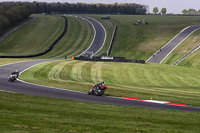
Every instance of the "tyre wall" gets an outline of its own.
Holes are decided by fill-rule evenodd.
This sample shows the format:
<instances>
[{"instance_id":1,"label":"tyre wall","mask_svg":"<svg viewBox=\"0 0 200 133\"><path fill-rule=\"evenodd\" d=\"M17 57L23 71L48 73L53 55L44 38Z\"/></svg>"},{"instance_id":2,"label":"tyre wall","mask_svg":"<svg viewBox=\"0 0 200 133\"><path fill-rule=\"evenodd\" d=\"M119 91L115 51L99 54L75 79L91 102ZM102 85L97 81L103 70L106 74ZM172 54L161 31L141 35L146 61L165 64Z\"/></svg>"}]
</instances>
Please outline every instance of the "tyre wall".
<instances>
[{"instance_id":1,"label":"tyre wall","mask_svg":"<svg viewBox=\"0 0 200 133\"><path fill-rule=\"evenodd\" d=\"M95 61L108 62L123 62L134 63L138 63L145 64L145 61L143 60L127 59L124 58L126 57L104 57L106 58L98 57L88 58L84 57L80 56L82 57L73 57L74 60L91 61Z\"/></svg>"}]
</instances>

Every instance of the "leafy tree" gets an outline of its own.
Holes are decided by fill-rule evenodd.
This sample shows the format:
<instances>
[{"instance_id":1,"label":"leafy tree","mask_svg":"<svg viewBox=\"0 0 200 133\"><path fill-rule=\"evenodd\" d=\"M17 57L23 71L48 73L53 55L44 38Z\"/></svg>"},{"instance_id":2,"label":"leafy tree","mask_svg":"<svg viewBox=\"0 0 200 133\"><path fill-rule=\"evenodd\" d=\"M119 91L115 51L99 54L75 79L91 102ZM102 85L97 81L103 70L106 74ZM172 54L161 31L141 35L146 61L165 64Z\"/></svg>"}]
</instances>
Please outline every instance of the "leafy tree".
<instances>
[{"instance_id":1,"label":"leafy tree","mask_svg":"<svg viewBox=\"0 0 200 133\"><path fill-rule=\"evenodd\" d=\"M188 10L187 9L183 9L182 12L184 15L188 14Z\"/></svg>"},{"instance_id":2,"label":"leafy tree","mask_svg":"<svg viewBox=\"0 0 200 133\"><path fill-rule=\"evenodd\" d=\"M166 15L167 11L167 9L166 8L162 8L161 10L161 14L164 15Z\"/></svg>"},{"instance_id":3,"label":"leafy tree","mask_svg":"<svg viewBox=\"0 0 200 133\"><path fill-rule=\"evenodd\" d=\"M198 12L194 9L188 9L188 14L192 15L196 15L197 13Z\"/></svg>"},{"instance_id":4,"label":"leafy tree","mask_svg":"<svg viewBox=\"0 0 200 133\"><path fill-rule=\"evenodd\" d=\"M0 30L2 30L12 25L18 21L22 19L26 18L30 15L32 11L31 4L26 2L20 3L22 2L0 2Z\"/></svg>"},{"instance_id":5,"label":"leafy tree","mask_svg":"<svg viewBox=\"0 0 200 133\"><path fill-rule=\"evenodd\" d=\"M154 7L153 9L153 13L156 14L160 11L159 10L158 7Z\"/></svg>"},{"instance_id":6,"label":"leafy tree","mask_svg":"<svg viewBox=\"0 0 200 133\"><path fill-rule=\"evenodd\" d=\"M197 15L200 15L200 10L198 10Z\"/></svg>"}]
</instances>

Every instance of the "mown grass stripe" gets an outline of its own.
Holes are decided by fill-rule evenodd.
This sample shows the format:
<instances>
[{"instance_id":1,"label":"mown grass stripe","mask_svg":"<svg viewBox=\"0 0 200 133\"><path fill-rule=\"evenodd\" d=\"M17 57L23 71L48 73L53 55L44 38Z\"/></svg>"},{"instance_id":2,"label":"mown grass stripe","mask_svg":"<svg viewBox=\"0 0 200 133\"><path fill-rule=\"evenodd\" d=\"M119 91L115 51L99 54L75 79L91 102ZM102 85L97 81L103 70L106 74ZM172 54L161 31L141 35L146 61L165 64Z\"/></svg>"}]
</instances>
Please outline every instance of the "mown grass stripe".
<instances>
[{"instance_id":1,"label":"mown grass stripe","mask_svg":"<svg viewBox=\"0 0 200 133\"><path fill-rule=\"evenodd\" d=\"M91 75L91 69L93 65L93 62L89 62L83 66L83 70L82 75L83 79L87 82L91 82L90 83L92 82Z\"/></svg>"},{"instance_id":2,"label":"mown grass stripe","mask_svg":"<svg viewBox=\"0 0 200 133\"><path fill-rule=\"evenodd\" d=\"M48 85L52 85L53 87L64 88L83 92L87 92L93 84L97 83L104 80L106 84L109 88L106 92L106 95L119 96L124 96L140 98L149 99L151 96L155 100L167 101L188 104L200 106L199 102L200 98L200 92L199 87L200 81L196 80L193 81L194 78L200 78L199 71L195 69L191 69L180 67L168 67L168 65L158 65L149 63L144 65L128 63L112 63L98 62L76 61L72 61L64 60L62 61L57 61L53 62L48 65L39 65L30 69L37 70L33 73L38 75L38 77L30 77L28 76L27 80ZM50 79L48 79L48 75L52 75ZM37 73L38 69L42 73ZM48 72L53 70L52 74Z\"/></svg>"},{"instance_id":3,"label":"mown grass stripe","mask_svg":"<svg viewBox=\"0 0 200 133\"><path fill-rule=\"evenodd\" d=\"M82 81L84 82L85 81L83 77L82 76L83 70L83 66L89 62L86 61L80 61L76 63L73 67L71 72L71 76L73 80Z\"/></svg>"},{"instance_id":4,"label":"mown grass stripe","mask_svg":"<svg viewBox=\"0 0 200 133\"><path fill-rule=\"evenodd\" d=\"M48 75L49 79L58 80L62 79L61 78L61 74L63 73L61 73L63 69L63 68L66 64L67 63L65 62L58 62L52 69L51 73L50 71ZM69 63L71 62L66 62Z\"/></svg>"},{"instance_id":5,"label":"mown grass stripe","mask_svg":"<svg viewBox=\"0 0 200 133\"><path fill-rule=\"evenodd\" d=\"M93 62L93 66L92 64L91 69L90 75L91 79L93 82L94 83L100 83L98 82L103 81L102 74L102 68L104 63L102 62Z\"/></svg>"}]
</instances>

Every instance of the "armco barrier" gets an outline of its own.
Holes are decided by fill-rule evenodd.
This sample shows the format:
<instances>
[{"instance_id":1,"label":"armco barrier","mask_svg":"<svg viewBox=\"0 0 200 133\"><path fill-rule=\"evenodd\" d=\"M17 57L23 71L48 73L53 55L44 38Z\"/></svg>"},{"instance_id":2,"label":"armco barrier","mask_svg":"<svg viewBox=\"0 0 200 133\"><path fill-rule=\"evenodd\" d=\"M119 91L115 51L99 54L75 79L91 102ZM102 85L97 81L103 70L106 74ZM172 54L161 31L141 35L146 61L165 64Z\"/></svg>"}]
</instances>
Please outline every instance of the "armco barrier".
<instances>
[{"instance_id":1,"label":"armco barrier","mask_svg":"<svg viewBox=\"0 0 200 133\"><path fill-rule=\"evenodd\" d=\"M175 66L183 60L188 56L195 51L200 48L200 44L197 45L197 46L186 54L173 64L174 66L175 64Z\"/></svg>"},{"instance_id":2,"label":"armco barrier","mask_svg":"<svg viewBox=\"0 0 200 133\"><path fill-rule=\"evenodd\" d=\"M110 55L112 48L115 37L117 29L117 25L115 25L115 26L112 37L109 47L107 52L107 56L111 56Z\"/></svg>"},{"instance_id":3,"label":"armco barrier","mask_svg":"<svg viewBox=\"0 0 200 133\"><path fill-rule=\"evenodd\" d=\"M31 55L19 56L0 56L0 58L26 58L37 57L45 54L51 51L53 48L57 43L65 34L67 30L67 28L68 22L66 17L65 16L61 16L65 18L65 26L64 30L60 36L55 40L47 50L40 53Z\"/></svg>"},{"instance_id":4,"label":"armco barrier","mask_svg":"<svg viewBox=\"0 0 200 133\"><path fill-rule=\"evenodd\" d=\"M125 59L125 57L116 57L106 58L102 59L102 57L98 57L88 58L81 56L79 57L75 57L72 59L76 60L89 61L93 61L108 62L123 62L134 63L138 63L145 64L145 61L143 60L139 60L129 59Z\"/></svg>"}]
</instances>

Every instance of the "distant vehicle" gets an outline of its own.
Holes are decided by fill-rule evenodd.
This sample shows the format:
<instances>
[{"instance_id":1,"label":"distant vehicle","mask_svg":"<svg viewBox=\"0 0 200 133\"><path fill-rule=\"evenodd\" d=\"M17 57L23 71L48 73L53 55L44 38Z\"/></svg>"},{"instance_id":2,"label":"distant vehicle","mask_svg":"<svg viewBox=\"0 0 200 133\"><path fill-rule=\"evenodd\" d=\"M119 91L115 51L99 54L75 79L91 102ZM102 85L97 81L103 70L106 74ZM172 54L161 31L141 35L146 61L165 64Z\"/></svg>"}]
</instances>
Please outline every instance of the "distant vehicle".
<instances>
[{"instance_id":1,"label":"distant vehicle","mask_svg":"<svg viewBox=\"0 0 200 133\"><path fill-rule=\"evenodd\" d=\"M8 82L13 82L18 78L19 74L20 73L16 70L15 72L12 72L8 80Z\"/></svg>"},{"instance_id":2,"label":"distant vehicle","mask_svg":"<svg viewBox=\"0 0 200 133\"><path fill-rule=\"evenodd\" d=\"M100 19L110 19L110 16L105 16Z\"/></svg>"},{"instance_id":3,"label":"distant vehicle","mask_svg":"<svg viewBox=\"0 0 200 133\"><path fill-rule=\"evenodd\" d=\"M93 85L92 89L88 92L88 95L91 95L102 96L107 88L107 85L106 87L103 80L100 84Z\"/></svg>"}]
</instances>

